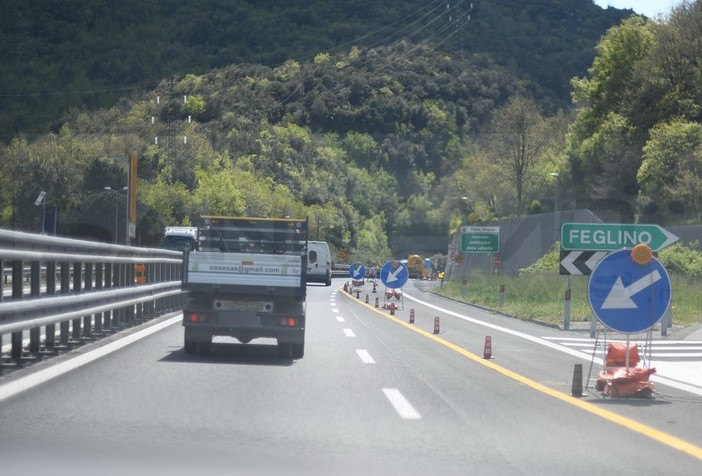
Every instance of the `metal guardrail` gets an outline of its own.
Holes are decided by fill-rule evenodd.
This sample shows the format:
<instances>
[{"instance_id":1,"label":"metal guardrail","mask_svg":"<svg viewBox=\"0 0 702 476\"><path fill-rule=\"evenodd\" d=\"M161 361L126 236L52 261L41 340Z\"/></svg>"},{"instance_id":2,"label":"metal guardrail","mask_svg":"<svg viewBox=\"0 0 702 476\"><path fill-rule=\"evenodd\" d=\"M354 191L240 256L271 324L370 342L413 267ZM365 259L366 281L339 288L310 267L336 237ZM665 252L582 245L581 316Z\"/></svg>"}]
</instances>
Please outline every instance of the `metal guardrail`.
<instances>
[{"instance_id":1,"label":"metal guardrail","mask_svg":"<svg viewBox=\"0 0 702 476\"><path fill-rule=\"evenodd\" d=\"M5 335L11 336L10 360L16 362L34 358L43 353L52 353L131 325L137 324L155 316L182 308L184 296L181 286L183 261L181 252L158 249L151 249L108 244L31 234L0 229L0 269L11 268L11 294L5 295L5 278L0 286L0 349ZM29 332L29 348L24 348L24 335Z\"/></svg>"},{"instance_id":2,"label":"metal guardrail","mask_svg":"<svg viewBox=\"0 0 702 476\"><path fill-rule=\"evenodd\" d=\"M348 277L349 275L349 270L351 265L334 263L332 267L332 277Z\"/></svg>"}]
</instances>

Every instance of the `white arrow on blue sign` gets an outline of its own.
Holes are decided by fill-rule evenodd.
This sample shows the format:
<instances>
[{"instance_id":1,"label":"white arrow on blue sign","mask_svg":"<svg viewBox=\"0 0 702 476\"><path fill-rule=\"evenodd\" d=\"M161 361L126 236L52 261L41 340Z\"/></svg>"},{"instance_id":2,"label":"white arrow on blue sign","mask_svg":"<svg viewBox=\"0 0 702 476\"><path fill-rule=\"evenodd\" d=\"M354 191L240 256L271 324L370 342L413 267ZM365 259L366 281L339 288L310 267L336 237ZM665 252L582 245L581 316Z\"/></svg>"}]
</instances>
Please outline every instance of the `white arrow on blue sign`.
<instances>
[{"instance_id":1,"label":"white arrow on blue sign","mask_svg":"<svg viewBox=\"0 0 702 476\"><path fill-rule=\"evenodd\" d=\"M381 280L385 285L386 287L395 289L400 288L405 285L409 277L409 273L407 267L398 261L388 261L381 269L380 274Z\"/></svg>"},{"instance_id":2,"label":"white arrow on blue sign","mask_svg":"<svg viewBox=\"0 0 702 476\"><path fill-rule=\"evenodd\" d=\"M588 287L588 298L592 311L603 324L610 329L621 333L630 334L643 332L653 327L665 314L671 302L672 293L669 275L661 263L655 258L648 264L642 265L635 263L631 256L631 250L622 250L610 254L600 261L590 276Z\"/></svg>"},{"instance_id":3,"label":"white arrow on blue sign","mask_svg":"<svg viewBox=\"0 0 702 476\"><path fill-rule=\"evenodd\" d=\"M350 266L349 270L349 274L352 279L359 280L364 278L365 274L365 268L363 264L359 263L355 263Z\"/></svg>"}]
</instances>

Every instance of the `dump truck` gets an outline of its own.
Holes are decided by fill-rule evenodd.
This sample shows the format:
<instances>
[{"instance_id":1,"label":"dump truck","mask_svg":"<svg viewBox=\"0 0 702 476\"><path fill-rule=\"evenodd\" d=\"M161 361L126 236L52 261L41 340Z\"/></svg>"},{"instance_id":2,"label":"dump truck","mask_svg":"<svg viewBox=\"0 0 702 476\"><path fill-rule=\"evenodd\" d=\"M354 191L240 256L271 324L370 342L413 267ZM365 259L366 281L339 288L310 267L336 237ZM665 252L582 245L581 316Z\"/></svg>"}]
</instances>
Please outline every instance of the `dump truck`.
<instances>
[{"instance_id":1,"label":"dump truck","mask_svg":"<svg viewBox=\"0 0 702 476\"><path fill-rule=\"evenodd\" d=\"M298 359L304 356L305 334L305 310L307 269L308 219L202 216L197 231L197 251L185 251L182 287L188 293L183 311L184 347L186 353L209 352L214 336L232 336L245 344L256 338L275 338L279 355Z\"/></svg>"}]
</instances>

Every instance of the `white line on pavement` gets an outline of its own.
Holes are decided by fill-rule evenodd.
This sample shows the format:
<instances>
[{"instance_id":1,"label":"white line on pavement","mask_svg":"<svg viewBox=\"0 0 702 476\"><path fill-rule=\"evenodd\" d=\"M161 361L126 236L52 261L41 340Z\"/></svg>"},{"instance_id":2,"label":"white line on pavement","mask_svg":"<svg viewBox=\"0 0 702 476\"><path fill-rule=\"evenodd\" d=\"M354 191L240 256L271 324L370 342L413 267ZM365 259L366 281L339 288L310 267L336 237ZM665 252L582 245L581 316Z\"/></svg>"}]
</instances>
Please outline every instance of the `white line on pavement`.
<instances>
[{"instance_id":1,"label":"white line on pavement","mask_svg":"<svg viewBox=\"0 0 702 476\"><path fill-rule=\"evenodd\" d=\"M398 389L392 388L384 388L383 391L385 395L398 413L403 419L411 419L416 420L421 419L421 416L402 394Z\"/></svg>"},{"instance_id":2,"label":"white line on pavement","mask_svg":"<svg viewBox=\"0 0 702 476\"><path fill-rule=\"evenodd\" d=\"M347 337L355 337L355 334L352 329L346 328L344 328L343 331Z\"/></svg>"},{"instance_id":3,"label":"white line on pavement","mask_svg":"<svg viewBox=\"0 0 702 476\"><path fill-rule=\"evenodd\" d=\"M344 317L341 316L337 316L336 318L338 322L345 322L345 321Z\"/></svg>"},{"instance_id":4,"label":"white line on pavement","mask_svg":"<svg viewBox=\"0 0 702 476\"><path fill-rule=\"evenodd\" d=\"M363 363L370 364L374 364L375 360L371 357L367 350L359 349L355 350Z\"/></svg>"},{"instance_id":5,"label":"white line on pavement","mask_svg":"<svg viewBox=\"0 0 702 476\"><path fill-rule=\"evenodd\" d=\"M174 324L178 323L182 321L182 314L136 332L116 341L110 343L91 351L32 374L25 377L0 386L0 402L21 392L27 390L96 360L111 353Z\"/></svg>"}]
</instances>

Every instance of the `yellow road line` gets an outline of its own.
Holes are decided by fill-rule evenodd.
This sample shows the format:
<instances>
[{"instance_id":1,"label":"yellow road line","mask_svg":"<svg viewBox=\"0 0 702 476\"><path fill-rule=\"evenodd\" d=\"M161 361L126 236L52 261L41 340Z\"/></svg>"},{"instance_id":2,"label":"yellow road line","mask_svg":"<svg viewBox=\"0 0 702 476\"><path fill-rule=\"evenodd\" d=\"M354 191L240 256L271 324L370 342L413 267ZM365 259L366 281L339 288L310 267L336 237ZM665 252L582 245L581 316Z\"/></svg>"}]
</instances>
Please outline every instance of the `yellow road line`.
<instances>
[{"instance_id":1,"label":"yellow road line","mask_svg":"<svg viewBox=\"0 0 702 476\"><path fill-rule=\"evenodd\" d=\"M349 297L353 301L366 307L384 317L440 344L480 364L490 368L508 377L543 393L617 424L671 447L686 453L702 461L702 448L649 426L645 425L634 420L609 411L570 395L551 388L496 364L434 334L423 330L412 324L407 323L371 305L354 298L339 288L339 292Z\"/></svg>"}]
</instances>

